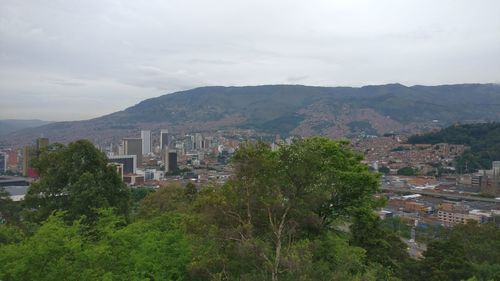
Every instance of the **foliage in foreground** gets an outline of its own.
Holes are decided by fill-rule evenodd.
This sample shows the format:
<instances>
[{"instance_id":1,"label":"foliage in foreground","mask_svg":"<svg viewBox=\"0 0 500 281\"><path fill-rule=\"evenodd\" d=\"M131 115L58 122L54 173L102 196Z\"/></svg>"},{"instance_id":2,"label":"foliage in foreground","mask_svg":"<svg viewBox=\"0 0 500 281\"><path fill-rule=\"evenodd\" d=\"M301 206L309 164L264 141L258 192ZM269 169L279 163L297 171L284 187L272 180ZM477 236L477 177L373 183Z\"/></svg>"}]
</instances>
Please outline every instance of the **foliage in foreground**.
<instances>
[{"instance_id":1,"label":"foliage in foreground","mask_svg":"<svg viewBox=\"0 0 500 281\"><path fill-rule=\"evenodd\" d=\"M220 188L204 188L192 206L194 213L193 231L203 240L203 245L211 245L195 266L200 279L211 277L233 280L342 280L364 276L370 269L365 262L365 249L350 244L349 237L337 229L346 226L347 221L355 215L370 215L379 203L372 197L378 188L378 177L368 171L367 167L361 164L359 156L350 151L345 142L335 142L319 138L314 138L282 147L278 152L272 152L268 146L263 144L250 144L241 148L233 158L234 178ZM343 258L352 262L348 264L342 263Z\"/></svg>"},{"instance_id":2,"label":"foliage in foreground","mask_svg":"<svg viewBox=\"0 0 500 281\"><path fill-rule=\"evenodd\" d=\"M124 219L115 215L109 209L99 212L99 219L91 229L80 221L74 221L70 226L65 222L63 213L58 213L48 218L34 235L16 244L8 244L1 247L0 260L0 280L181 280L185 278L187 264L190 259L190 247L179 225L179 217L165 215L146 221L139 221L126 225Z\"/></svg>"},{"instance_id":3,"label":"foliage in foreground","mask_svg":"<svg viewBox=\"0 0 500 281\"><path fill-rule=\"evenodd\" d=\"M443 234L438 241L430 243L424 259L416 262L408 257L405 245L395 231L383 226L373 211L382 203L373 197L378 188L378 177L360 163L360 157L348 148L347 143L314 138L284 146L275 153L264 144L247 144L240 149L233 159L234 177L223 186L207 185L198 190L194 185L183 186L175 185L163 187L154 192L137 191L134 196L139 203L132 216L104 205L91 205L81 213L76 212L72 204L59 204L60 196L49 197L38 209L28 205L36 213L50 206L55 212L42 222L32 225L23 217L24 211L17 214L0 209L0 215L8 214L11 218L6 224L0 225L0 280L326 280L464 280L474 277L478 280L497 280L500 275L500 231L494 226L467 225ZM81 162L79 158L65 153L63 165L75 165L72 161ZM74 148L77 152L87 145L80 142ZM109 182L97 182L98 187L105 187ZM84 192L83 200L92 199ZM51 163L51 167L57 171L59 167ZM80 193L72 193L76 201ZM7 203L12 204L5 198L0 198Z\"/></svg>"}]
</instances>

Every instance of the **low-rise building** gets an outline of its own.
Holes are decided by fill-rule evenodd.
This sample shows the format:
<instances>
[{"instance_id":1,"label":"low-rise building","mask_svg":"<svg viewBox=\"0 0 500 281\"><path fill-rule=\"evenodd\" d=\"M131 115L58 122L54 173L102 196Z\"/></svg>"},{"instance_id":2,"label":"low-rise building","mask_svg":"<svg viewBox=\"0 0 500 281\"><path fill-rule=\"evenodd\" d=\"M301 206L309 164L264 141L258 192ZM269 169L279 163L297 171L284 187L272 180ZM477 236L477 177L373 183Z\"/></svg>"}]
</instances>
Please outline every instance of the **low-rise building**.
<instances>
[{"instance_id":1,"label":"low-rise building","mask_svg":"<svg viewBox=\"0 0 500 281\"><path fill-rule=\"evenodd\" d=\"M438 219L443 225L448 226L452 226L458 224L465 224L471 221L475 221L479 223L484 223L489 222L492 216L490 212L488 212L477 210L469 210L468 206L461 204L446 203L442 203L437 212Z\"/></svg>"}]
</instances>

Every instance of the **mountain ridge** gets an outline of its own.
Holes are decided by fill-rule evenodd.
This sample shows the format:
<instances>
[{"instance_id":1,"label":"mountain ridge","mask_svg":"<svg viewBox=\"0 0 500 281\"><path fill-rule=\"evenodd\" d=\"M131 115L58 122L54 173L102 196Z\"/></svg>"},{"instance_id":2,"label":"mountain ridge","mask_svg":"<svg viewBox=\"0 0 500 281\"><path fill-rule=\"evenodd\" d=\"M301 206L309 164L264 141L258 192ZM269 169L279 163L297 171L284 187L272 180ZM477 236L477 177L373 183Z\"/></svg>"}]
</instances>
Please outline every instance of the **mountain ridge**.
<instances>
[{"instance_id":1,"label":"mountain ridge","mask_svg":"<svg viewBox=\"0 0 500 281\"><path fill-rule=\"evenodd\" d=\"M4 120L0 120L0 136L12 133L26 128L30 128L37 127L51 123L53 122L51 121L47 121L36 119L2 119Z\"/></svg>"},{"instance_id":2,"label":"mountain ridge","mask_svg":"<svg viewBox=\"0 0 500 281\"><path fill-rule=\"evenodd\" d=\"M151 129L168 128L178 132L198 131L202 132L221 129L250 129L269 134L289 134L307 136L318 134L336 138L343 138L366 132L381 134L392 131L404 133L414 133L426 131L456 123L500 121L500 84L458 84L431 86L416 85L408 86L397 83L381 85L368 85L360 87L335 87L292 85L230 86L208 86L167 94L144 100L123 110L89 120L65 122L58 122L14 133L0 139L3 144L16 143L23 139L32 139L43 133L56 141L66 142L79 138L86 138L105 141L129 135L137 135L140 129Z\"/></svg>"}]
</instances>

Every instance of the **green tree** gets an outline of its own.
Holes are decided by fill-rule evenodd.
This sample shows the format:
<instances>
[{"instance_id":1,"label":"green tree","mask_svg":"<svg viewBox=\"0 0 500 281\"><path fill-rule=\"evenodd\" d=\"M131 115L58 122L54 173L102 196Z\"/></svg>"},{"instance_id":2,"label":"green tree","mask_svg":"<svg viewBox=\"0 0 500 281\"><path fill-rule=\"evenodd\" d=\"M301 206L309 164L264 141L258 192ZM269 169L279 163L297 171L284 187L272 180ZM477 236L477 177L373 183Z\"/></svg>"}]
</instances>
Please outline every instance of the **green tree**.
<instances>
[{"instance_id":1,"label":"green tree","mask_svg":"<svg viewBox=\"0 0 500 281\"><path fill-rule=\"evenodd\" d=\"M410 167L404 167L400 169L397 172L398 175L409 176L415 176L416 174L416 172L414 168Z\"/></svg>"},{"instance_id":2,"label":"green tree","mask_svg":"<svg viewBox=\"0 0 500 281\"><path fill-rule=\"evenodd\" d=\"M185 193L186 195L190 200L194 200L198 192L198 190L195 184L191 182L188 182L185 187Z\"/></svg>"},{"instance_id":3,"label":"green tree","mask_svg":"<svg viewBox=\"0 0 500 281\"><path fill-rule=\"evenodd\" d=\"M187 267L191 255L189 243L184 234L181 221L179 216L162 216L146 221L139 221L125 226L124 217L116 216L112 210L99 210L98 219L93 226L94 231L90 232L88 225L75 220L71 225L65 221L63 213L57 213L46 220L34 235L17 244L0 245L0 280L8 281L13 280L66 280L70 281L85 280L187 280Z\"/></svg>"},{"instance_id":4,"label":"green tree","mask_svg":"<svg viewBox=\"0 0 500 281\"><path fill-rule=\"evenodd\" d=\"M379 172L384 174L388 174L390 173L390 169L386 166L381 166L378 170Z\"/></svg>"},{"instance_id":5,"label":"green tree","mask_svg":"<svg viewBox=\"0 0 500 281\"><path fill-rule=\"evenodd\" d=\"M164 214L168 212L181 211L185 212L187 210L190 197L186 189L179 184L168 184L170 185L163 186L154 192L148 194L141 202L138 213L139 217L144 218L150 218Z\"/></svg>"},{"instance_id":6,"label":"green tree","mask_svg":"<svg viewBox=\"0 0 500 281\"><path fill-rule=\"evenodd\" d=\"M135 188L131 189L131 198L133 203L139 203L149 194L155 191L155 189L148 187L137 187L139 188Z\"/></svg>"},{"instance_id":7,"label":"green tree","mask_svg":"<svg viewBox=\"0 0 500 281\"><path fill-rule=\"evenodd\" d=\"M137 216L141 205L141 203L146 196L151 193L155 192L155 189L150 187L137 187L139 188L134 188L130 189L131 195L131 212L133 216Z\"/></svg>"},{"instance_id":8,"label":"green tree","mask_svg":"<svg viewBox=\"0 0 500 281\"><path fill-rule=\"evenodd\" d=\"M380 218L371 209L357 209L356 213L353 217L353 222L350 227L352 235L351 240L351 244L364 248L367 252L367 258L368 262L380 264L387 270L388 274L394 273L398 274L401 273L402 267L405 264L409 262L409 256L406 250L406 246L401 239L396 233L383 228Z\"/></svg>"},{"instance_id":9,"label":"green tree","mask_svg":"<svg viewBox=\"0 0 500 281\"><path fill-rule=\"evenodd\" d=\"M465 124L455 125L448 127L436 132L432 132L425 134L412 136L408 140L409 143L428 143L432 144L443 143L447 143L465 145L470 148L461 155L456 158L455 165L457 171L463 173L471 173L478 169L490 169L492 161L500 160L500 123L496 122L486 123Z\"/></svg>"},{"instance_id":10,"label":"green tree","mask_svg":"<svg viewBox=\"0 0 500 281\"><path fill-rule=\"evenodd\" d=\"M96 208L115 208L118 214L128 215L130 207L130 192L118 175L115 169L107 165L106 156L95 148L93 144L85 140L79 140L66 146L59 144L53 144L39 156L38 160L34 163L40 174L40 179L31 185L26 196L26 205L35 211L28 216L35 221L41 221L45 219L55 210L65 211L65 217L69 220L74 220L85 214L87 221L95 220L97 215Z\"/></svg>"},{"instance_id":11,"label":"green tree","mask_svg":"<svg viewBox=\"0 0 500 281\"><path fill-rule=\"evenodd\" d=\"M0 224L5 223L14 223L19 221L19 214L21 210L21 205L17 202L15 202L10 199L10 194L2 187L0 187Z\"/></svg>"},{"instance_id":12,"label":"green tree","mask_svg":"<svg viewBox=\"0 0 500 281\"><path fill-rule=\"evenodd\" d=\"M234 178L220 188L203 188L196 201L195 210L201 216L193 225L202 225L199 234L220 242L209 256L211 260L203 262L202 256L197 268L212 266L212 274L219 274L228 278L245 275L247 279L294 280L309 277L315 267L324 257L314 260L314 241L339 225L339 221L352 215L357 208L372 209L379 204L373 199L373 195L378 189L379 180L377 175L369 172L367 166L360 163L361 157L350 150L348 142L340 141L333 141L323 138L313 138L305 140L297 141L273 153L266 144L244 144L233 157L232 163ZM305 260L295 259L299 256L303 256ZM309 264L310 268L303 268Z\"/></svg>"},{"instance_id":13,"label":"green tree","mask_svg":"<svg viewBox=\"0 0 500 281\"><path fill-rule=\"evenodd\" d=\"M473 276L472 265L467 259L463 248L461 245L456 243L458 241L448 240L442 241L434 241L429 244L427 250L424 254L425 259L422 262L421 268L423 269L421 280L437 280L441 281L450 280L462 280Z\"/></svg>"},{"instance_id":14,"label":"green tree","mask_svg":"<svg viewBox=\"0 0 500 281\"><path fill-rule=\"evenodd\" d=\"M420 261L420 271L417 271L418 280L460 280L474 277L478 280L498 280L500 276L500 230L496 225L491 224L480 225L474 222L470 222L464 225L458 225L443 234L440 239L430 242L424 255L424 259Z\"/></svg>"},{"instance_id":15,"label":"green tree","mask_svg":"<svg viewBox=\"0 0 500 281\"><path fill-rule=\"evenodd\" d=\"M21 230L17 227L12 225L6 224L0 224L0 245L5 244L16 243L22 241L24 237L24 235Z\"/></svg>"}]
</instances>

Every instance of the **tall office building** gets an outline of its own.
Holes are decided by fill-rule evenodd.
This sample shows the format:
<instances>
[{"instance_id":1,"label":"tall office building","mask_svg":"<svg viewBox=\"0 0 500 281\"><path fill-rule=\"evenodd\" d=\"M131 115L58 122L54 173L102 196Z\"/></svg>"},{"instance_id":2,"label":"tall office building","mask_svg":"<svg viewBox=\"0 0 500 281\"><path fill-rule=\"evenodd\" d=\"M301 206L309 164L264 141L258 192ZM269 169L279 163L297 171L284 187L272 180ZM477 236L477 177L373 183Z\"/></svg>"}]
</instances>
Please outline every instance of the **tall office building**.
<instances>
[{"instance_id":1,"label":"tall office building","mask_svg":"<svg viewBox=\"0 0 500 281\"><path fill-rule=\"evenodd\" d=\"M186 151L190 151L194 149L194 140L193 142L194 137L190 135L186 135L183 142L184 142L184 146Z\"/></svg>"},{"instance_id":2,"label":"tall office building","mask_svg":"<svg viewBox=\"0 0 500 281\"><path fill-rule=\"evenodd\" d=\"M36 140L36 146L24 146L22 150L22 156L23 160L22 165L22 172L23 176L34 177L38 177L39 175L37 169L31 167L31 163L33 159L37 159L39 157L41 152L49 146L49 139L47 138L41 137Z\"/></svg>"},{"instance_id":3,"label":"tall office building","mask_svg":"<svg viewBox=\"0 0 500 281\"><path fill-rule=\"evenodd\" d=\"M174 150L164 149L162 152L161 157L162 155L162 161L164 164L164 171L167 172L172 172L178 169L177 157L177 153L176 150Z\"/></svg>"},{"instance_id":4,"label":"tall office building","mask_svg":"<svg viewBox=\"0 0 500 281\"><path fill-rule=\"evenodd\" d=\"M199 150L202 149L203 149L203 137L201 133L196 133L195 136L195 149Z\"/></svg>"},{"instance_id":5,"label":"tall office building","mask_svg":"<svg viewBox=\"0 0 500 281\"><path fill-rule=\"evenodd\" d=\"M141 131L142 147L142 152L144 155L150 153L151 151L151 131L149 130L143 130Z\"/></svg>"},{"instance_id":6,"label":"tall office building","mask_svg":"<svg viewBox=\"0 0 500 281\"><path fill-rule=\"evenodd\" d=\"M182 156L186 154L185 147L185 146L184 142L180 141L181 142L176 142L175 145L175 150Z\"/></svg>"},{"instance_id":7,"label":"tall office building","mask_svg":"<svg viewBox=\"0 0 500 281\"><path fill-rule=\"evenodd\" d=\"M167 149L163 149L163 151L162 149L160 153L161 155L161 161L164 165L164 171L167 172L169 171L168 166L168 156L169 150Z\"/></svg>"},{"instance_id":8,"label":"tall office building","mask_svg":"<svg viewBox=\"0 0 500 281\"><path fill-rule=\"evenodd\" d=\"M162 151L167 148L169 144L168 135L168 129L162 129L160 132L160 151Z\"/></svg>"},{"instance_id":9,"label":"tall office building","mask_svg":"<svg viewBox=\"0 0 500 281\"><path fill-rule=\"evenodd\" d=\"M137 165L137 159L136 155L119 155L117 156L109 156L108 158L108 162L111 163L115 163L123 165L122 169L122 173L125 174L134 174L136 173Z\"/></svg>"},{"instance_id":10,"label":"tall office building","mask_svg":"<svg viewBox=\"0 0 500 281\"><path fill-rule=\"evenodd\" d=\"M7 166L8 160L8 155L6 153L0 152L0 173L5 173L7 170L8 164Z\"/></svg>"},{"instance_id":11,"label":"tall office building","mask_svg":"<svg viewBox=\"0 0 500 281\"><path fill-rule=\"evenodd\" d=\"M172 151L168 152L168 163L167 168L168 166L168 172L173 172L177 170L178 170L177 157L177 152L175 151Z\"/></svg>"},{"instance_id":12,"label":"tall office building","mask_svg":"<svg viewBox=\"0 0 500 281\"><path fill-rule=\"evenodd\" d=\"M24 146L22 152L23 162L22 169L22 173L24 177L28 176L28 173L30 168L31 160L32 148L29 146Z\"/></svg>"},{"instance_id":13,"label":"tall office building","mask_svg":"<svg viewBox=\"0 0 500 281\"><path fill-rule=\"evenodd\" d=\"M213 137L205 137L203 140L203 147L204 149L208 149L213 147Z\"/></svg>"},{"instance_id":14,"label":"tall office building","mask_svg":"<svg viewBox=\"0 0 500 281\"><path fill-rule=\"evenodd\" d=\"M142 149L142 139L140 138L124 138L123 141L123 154L126 155L135 155L137 160L137 166L142 166L142 158L143 154Z\"/></svg>"}]
</instances>

